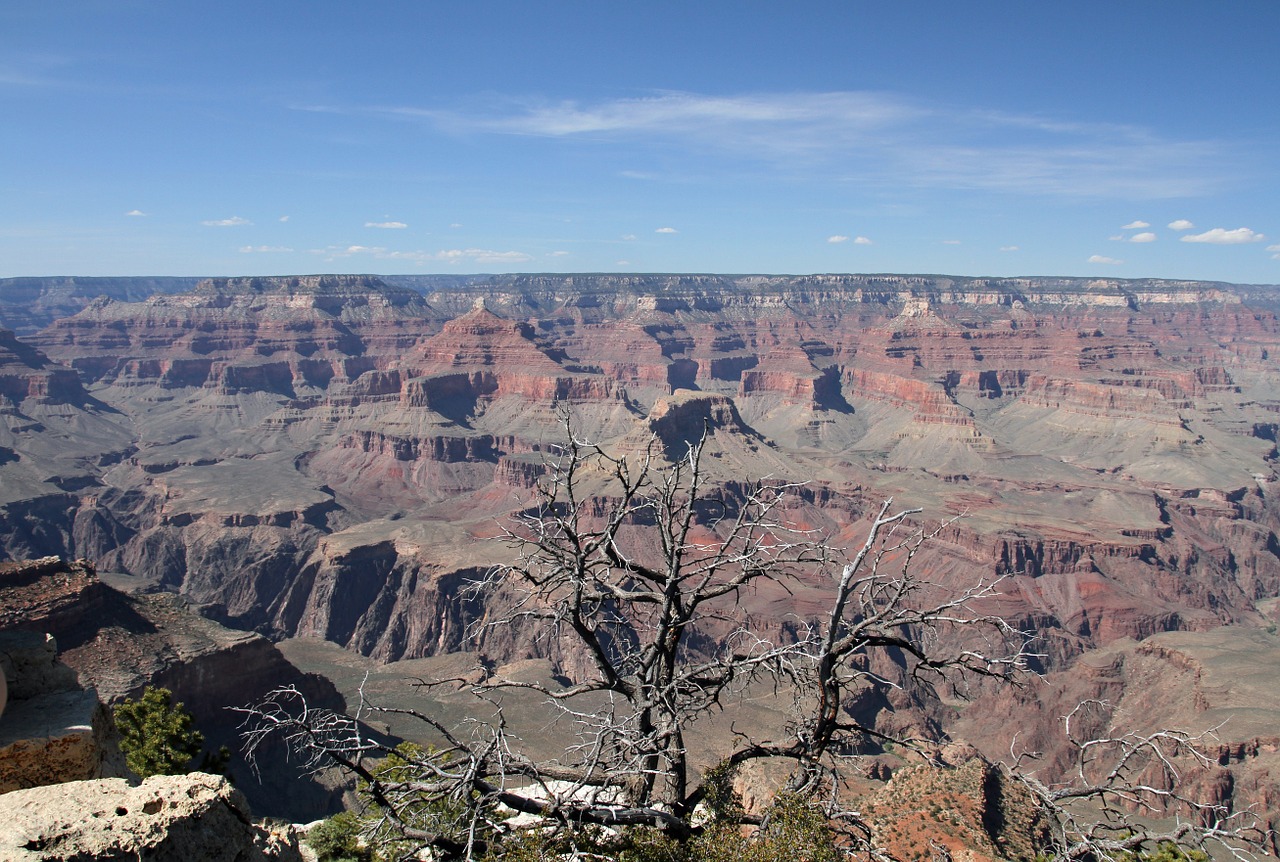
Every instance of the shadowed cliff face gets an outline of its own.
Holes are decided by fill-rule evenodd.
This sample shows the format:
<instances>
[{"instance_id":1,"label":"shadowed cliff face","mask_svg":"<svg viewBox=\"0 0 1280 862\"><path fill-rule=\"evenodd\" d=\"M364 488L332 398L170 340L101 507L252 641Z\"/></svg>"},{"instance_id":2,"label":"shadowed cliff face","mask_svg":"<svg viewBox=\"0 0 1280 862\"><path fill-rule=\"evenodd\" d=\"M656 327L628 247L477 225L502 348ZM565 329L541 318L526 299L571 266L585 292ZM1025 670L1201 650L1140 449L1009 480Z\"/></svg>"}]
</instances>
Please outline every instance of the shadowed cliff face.
<instances>
[{"instance_id":1,"label":"shadowed cliff face","mask_svg":"<svg viewBox=\"0 0 1280 862\"><path fill-rule=\"evenodd\" d=\"M527 503L568 409L580 434L619 454L638 453L654 435L670 459L707 426L710 480L731 495L736 483L762 476L802 484L787 515L845 545L859 541L861 519L888 495L937 519L964 514L920 559L946 583L1009 574L1002 611L1042 632L1047 665L1061 667L1084 649L1122 638L1264 620L1258 603L1280 592L1274 462L1280 397L1275 299L1263 289L1190 282L861 276L517 276L402 279L398 287L368 275L208 280L191 291L131 302L102 298L26 339L0 338L0 547L8 556L89 555L104 569L133 573L183 593L220 621L275 636L317 635L381 658L406 658L459 649L477 609L457 597L464 576L501 560L507 549L489 540L504 517ZM807 614L823 604L823 586L815 583L790 595L758 596L760 620ZM533 648L514 636L487 644L500 658L519 658Z\"/></svg>"},{"instance_id":2,"label":"shadowed cliff face","mask_svg":"<svg viewBox=\"0 0 1280 862\"><path fill-rule=\"evenodd\" d=\"M282 746L270 746L259 755L256 773L240 754L240 714L232 711L262 698L275 687L292 685L305 694L315 708L345 710L344 699L325 678L297 670L268 639L246 632L230 630L199 616L186 600L172 594L126 595L101 580L90 563L50 557L37 560L0 563L0 631L18 630L55 636L60 658L106 705L116 704L126 697L139 697L147 686L165 687L194 716L211 752L224 744L235 753L228 768L259 814L309 820L337 810L342 788L327 787L314 776L298 777Z\"/></svg>"}]
</instances>

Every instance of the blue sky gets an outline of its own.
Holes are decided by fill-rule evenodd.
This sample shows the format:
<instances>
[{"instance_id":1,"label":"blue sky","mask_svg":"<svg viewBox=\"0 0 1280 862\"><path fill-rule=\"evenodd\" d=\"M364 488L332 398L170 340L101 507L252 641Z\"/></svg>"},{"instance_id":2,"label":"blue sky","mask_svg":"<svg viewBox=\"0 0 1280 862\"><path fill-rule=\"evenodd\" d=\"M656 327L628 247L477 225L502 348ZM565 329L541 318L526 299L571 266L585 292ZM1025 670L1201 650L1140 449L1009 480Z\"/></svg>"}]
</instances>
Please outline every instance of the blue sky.
<instances>
[{"instance_id":1,"label":"blue sky","mask_svg":"<svg viewBox=\"0 0 1280 862\"><path fill-rule=\"evenodd\" d=\"M124 2L0 3L0 275L216 275L321 272L868 272L1190 278L1280 284L1280 1L1011 2L770 2L334 2L299 0Z\"/></svg>"}]
</instances>

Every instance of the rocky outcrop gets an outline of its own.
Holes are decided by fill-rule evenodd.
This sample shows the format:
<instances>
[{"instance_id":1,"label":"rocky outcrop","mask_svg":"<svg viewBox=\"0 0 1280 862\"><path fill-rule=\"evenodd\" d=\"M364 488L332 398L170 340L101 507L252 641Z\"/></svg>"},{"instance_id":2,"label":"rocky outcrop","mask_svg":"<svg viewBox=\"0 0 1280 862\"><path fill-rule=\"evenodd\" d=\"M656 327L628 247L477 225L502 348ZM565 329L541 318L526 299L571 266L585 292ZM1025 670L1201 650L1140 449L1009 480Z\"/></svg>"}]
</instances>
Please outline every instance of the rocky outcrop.
<instances>
[{"instance_id":1,"label":"rocky outcrop","mask_svg":"<svg viewBox=\"0 0 1280 862\"><path fill-rule=\"evenodd\" d=\"M129 596L101 581L91 563L48 558L34 561L0 564L0 630L0 638L32 639L42 645L45 664L53 662L54 641L42 633L53 632L61 651L58 664L42 676L58 682L49 700L27 703L22 674L7 669L12 701L0 722L0 733L22 740L47 738L52 723L60 721L71 729L53 737L60 740L45 757L66 760L67 768L36 769L33 773L58 781L122 774L111 759L105 773L99 763L104 753L111 754L108 738L111 724L99 699L108 704L140 695L147 685L168 688L193 716L211 751L223 745L238 753L240 716L232 709L257 701L278 686L293 685L318 707L344 710L346 702L326 680L295 669L271 642L259 635L228 629L200 615L184 600L172 594L158 593ZM231 773L259 813L308 821L336 808L341 790L308 779L296 780L282 748L262 751L257 773L237 755L230 764ZM23 742L21 758L30 762L32 745ZM85 693L76 682L77 676L94 687Z\"/></svg>"},{"instance_id":2,"label":"rocky outcrop","mask_svg":"<svg viewBox=\"0 0 1280 862\"><path fill-rule=\"evenodd\" d=\"M114 725L94 690L81 688L74 671L58 660L56 641L48 635L13 630L0 632L0 667L8 684L9 701L0 715L0 794L19 789L124 773L114 735Z\"/></svg>"},{"instance_id":3,"label":"rocky outcrop","mask_svg":"<svg viewBox=\"0 0 1280 862\"><path fill-rule=\"evenodd\" d=\"M647 431L661 443L667 458L673 461L683 458L691 445L696 442L706 430L722 429L726 433L759 439L755 432L746 427L732 400L724 396L704 394L688 390L678 390L670 396L659 400L651 410L647 419Z\"/></svg>"},{"instance_id":4,"label":"rocky outcrop","mask_svg":"<svg viewBox=\"0 0 1280 862\"><path fill-rule=\"evenodd\" d=\"M12 862L70 862L89 859L145 859L157 862L269 862L302 862L297 836L291 827L269 826L254 822L243 796L223 778L197 773L180 776L155 776L134 787L121 778L79 781L0 795L0 856Z\"/></svg>"},{"instance_id":5,"label":"rocky outcrop","mask_svg":"<svg viewBox=\"0 0 1280 862\"><path fill-rule=\"evenodd\" d=\"M1023 786L978 756L952 768L926 764L907 767L895 772L884 787L862 802L860 813L873 831L875 845L899 859L929 859L1010 860L1033 862L1046 843L1049 826L1034 798Z\"/></svg>"},{"instance_id":6,"label":"rocky outcrop","mask_svg":"<svg viewBox=\"0 0 1280 862\"><path fill-rule=\"evenodd\" d=\"M39 399L46 403L82 404L89 399L79 379L71 369L55 365L42 353L17 339L11 331L0 328L0 405L19 405L28 399Z\"/></svg>"}]
</instances>

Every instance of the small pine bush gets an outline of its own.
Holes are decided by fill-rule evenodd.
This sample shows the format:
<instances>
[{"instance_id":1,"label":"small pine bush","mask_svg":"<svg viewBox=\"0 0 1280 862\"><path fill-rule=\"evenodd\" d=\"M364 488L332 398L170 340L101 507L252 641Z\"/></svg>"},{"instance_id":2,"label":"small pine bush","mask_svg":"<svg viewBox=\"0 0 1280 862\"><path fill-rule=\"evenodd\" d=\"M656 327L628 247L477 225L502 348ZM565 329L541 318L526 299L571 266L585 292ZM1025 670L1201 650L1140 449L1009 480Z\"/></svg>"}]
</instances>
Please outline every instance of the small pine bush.
<instances>
[{"instance_id":1,"label":"small pine bush","mask_svg":"<svg viewBox=\"0 0 1280 862\"><path fill-rule=\"evenodd\" d=\"M163 688L148 687L137 701L128 698L113 709L114 719L121 736L120 746L130 769L143 779L155 775L176 775L186 773L193 758L200 753L204 740L203 735L194 728L194 719L183 707L182 703L172 704L172 692Z\"/></svg>"},{"instance_id":2,"label":"small pine bush","mask_svg":"<svg viewBox=\"0 0 1280 862\"><path fill-rule=\"evenodd\" d=\"M361 825L359 817L355 813L347 811L334 815L313 828L306 835L306 842L316 853L320 862L371 862L372 855L369 849L362 846L359 837Z\"/></svg>"}]
</instances>

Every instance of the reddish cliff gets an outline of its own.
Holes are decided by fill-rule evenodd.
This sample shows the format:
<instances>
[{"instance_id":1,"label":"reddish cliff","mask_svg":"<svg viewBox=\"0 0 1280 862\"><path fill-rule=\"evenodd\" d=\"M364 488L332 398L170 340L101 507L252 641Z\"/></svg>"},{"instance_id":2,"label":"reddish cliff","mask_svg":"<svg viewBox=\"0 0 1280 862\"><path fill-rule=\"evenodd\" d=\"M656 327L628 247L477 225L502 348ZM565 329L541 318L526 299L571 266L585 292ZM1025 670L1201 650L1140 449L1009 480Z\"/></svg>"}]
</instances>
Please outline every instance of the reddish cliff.
<instances>
[{"instance_id":1,"label":"reddish cliff","mask_svg":"<svg viewBox=\"0 0 1280 862\"><path fill-rule=\"evenodd\" d=\"M75 368L132 432L134 450L106 458L63 491L59 550L83 548L111 566L164 580L235 623L283 636L307 624L340 642L389 655L435 650L441 635L417 616L444 612L414 599L418 572L432 583L486 555L472 539L523 503L559 433L558 410L571 408L582 433L621 452L638 452L652 433L673 458L706 421L717 428L713 482L773 474L811 483L794 516L855 542L861 518L877 499L892 495L940 514L966 513L967 524L937 561L957 578L1014 574L1008 612L1056 632L1055 662L1114 638L1260 618L1254 604L1280 586L1280 516L1271 493L1280 400L1271 384L1280 326L1260 294L1219 285L877 276L745 277L701 276L514 276L413 282L426 296L366 276L209 281L191 293L136 302L98 301L34 339L55 360ZM357 556L365 567L338 625L327 606ZM0 514L15 536L30 519L16 502ZM399 614L418 636L380 635ZM37 371L27 361L21 374L27 400ZM0 441L35 466L36 449ZM73 383L65 372L43 376L55 388Z\"/></svg>"}]
</instances>

